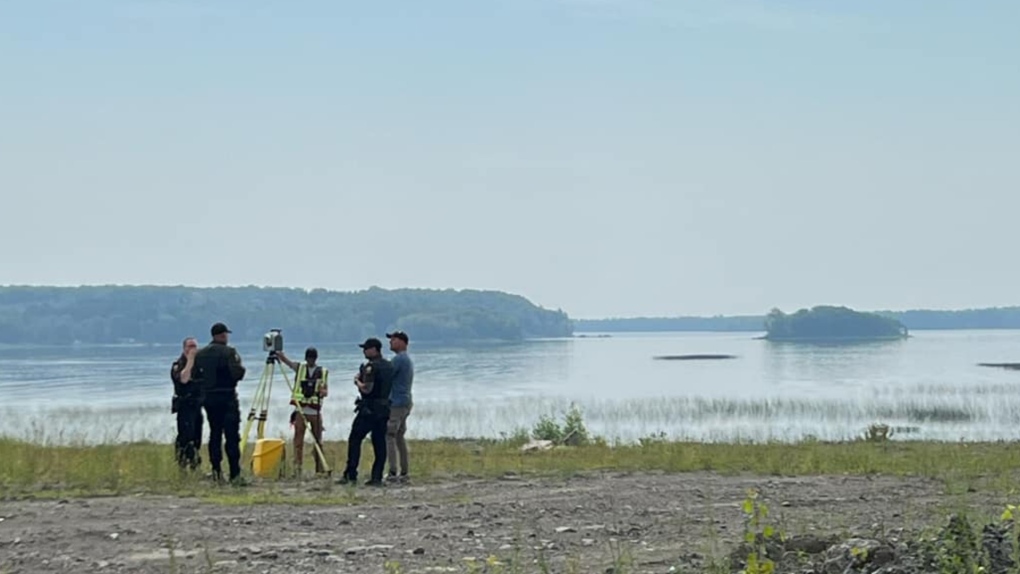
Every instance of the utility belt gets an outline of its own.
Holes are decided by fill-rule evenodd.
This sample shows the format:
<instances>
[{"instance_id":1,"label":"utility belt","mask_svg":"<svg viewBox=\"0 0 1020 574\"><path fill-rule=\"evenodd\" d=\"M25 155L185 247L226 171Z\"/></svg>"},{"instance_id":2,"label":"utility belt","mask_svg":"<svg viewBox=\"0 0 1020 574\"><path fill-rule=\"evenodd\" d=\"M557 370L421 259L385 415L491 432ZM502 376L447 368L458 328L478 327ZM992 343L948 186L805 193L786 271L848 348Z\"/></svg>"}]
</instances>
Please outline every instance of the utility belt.
<instances>
[{"instance_id":1,"label":"utility belt","mask_svg":"<svg viewBox=\"0 0 1020 574\"><path fill-rule=\"evenodd\" d=\"M308 408L317 411L322 411L322 405L321 401L318 403L312 403L291 399L289 404L297 408L302 409Z\"/></svg>"},{"instance_id":2,"label":"utility belt","mask_svg":"<svg viewBox=\"0 0 1020 574\"><path fill-rule=\"evenodd\" d=\"M358 398L355 402L355 408L353 412L368 415L388 415L390 408L390 399L368 398Z\"/></svg>"},{"instance_id":3,"label":"utility belt","mask_svg":"<svg viewBox=\"0 0 1020 574\"><path fill-rule=\"evenodd\" d=\"M211 404L216 405L229 405L238 401L239 399L236 389L217 388L219 389L210 389L203 392L202 397L203 406L207 406Z\"/></svg>"},{"instance_id":4,"label":"utility belt","mask_svg":"<svg viewBox=\"0 0 1020 574\"><path fill-rule=\"evenodd\" d=\"M201 407L201 398L197 395L182 395L174 394L171 401L171 413L174 414L178 412L183 407L188 406Z\"/></svg>"}]
</instances>

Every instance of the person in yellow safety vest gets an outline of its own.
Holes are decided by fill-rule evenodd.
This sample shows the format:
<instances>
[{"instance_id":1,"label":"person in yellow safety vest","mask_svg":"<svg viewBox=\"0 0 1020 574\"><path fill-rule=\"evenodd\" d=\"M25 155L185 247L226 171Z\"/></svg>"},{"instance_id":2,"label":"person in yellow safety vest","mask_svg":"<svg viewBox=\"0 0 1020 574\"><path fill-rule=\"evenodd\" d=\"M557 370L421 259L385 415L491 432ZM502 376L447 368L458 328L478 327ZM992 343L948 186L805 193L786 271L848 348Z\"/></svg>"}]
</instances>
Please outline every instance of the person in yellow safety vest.
<instances>
[{"instance_id":1,"label":"person in yellow safety vest","mask_svg":"<svg viewBox=\"0 0 1020 574\"><path fill-rule=\"evenodd\" d=\"M313 438L322 450L323 423L321 413L322 401L328 396L328 369L317 365L318 352L313 346L305 350L305 361L296 363L286 357L282 351L277 352L278 359L296 372L294 388L290 403L296 407L291 416L291 422L294 428L294 444L295 468L297 476L301 475L303 463L304 440L306 429L305 420L311 428ZM316 474L324 474L324 462L320 458L317 450L314 454L315 460ZM299 414L297 408L303 413L303 417Z\"/></svg>"}]
</instances>

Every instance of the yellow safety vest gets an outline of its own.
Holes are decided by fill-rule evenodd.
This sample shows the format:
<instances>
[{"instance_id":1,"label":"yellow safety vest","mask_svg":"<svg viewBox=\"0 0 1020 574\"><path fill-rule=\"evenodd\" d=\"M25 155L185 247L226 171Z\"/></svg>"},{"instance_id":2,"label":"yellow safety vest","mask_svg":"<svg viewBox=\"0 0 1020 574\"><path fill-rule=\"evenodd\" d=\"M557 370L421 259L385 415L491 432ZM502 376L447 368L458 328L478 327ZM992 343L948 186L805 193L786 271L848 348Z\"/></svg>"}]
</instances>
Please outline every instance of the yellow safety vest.
<instances>
[{"instance_id":1,"label":"yellow safety vest","mask_svg":"<svg viewBox=\"0 0 1020 574\"><path fill-rule=\"evenodd\" d=\"M321 376L316 383L316 394L309 398L305 397L302 389L301 382L307 378L307 363L301 362L299 365L290 404L302 407L310 407L316 410L321 409L321 399L317 393L328 384L328 370L324 367L318 366L321 370Z\"/></svg>"}]
</instances>

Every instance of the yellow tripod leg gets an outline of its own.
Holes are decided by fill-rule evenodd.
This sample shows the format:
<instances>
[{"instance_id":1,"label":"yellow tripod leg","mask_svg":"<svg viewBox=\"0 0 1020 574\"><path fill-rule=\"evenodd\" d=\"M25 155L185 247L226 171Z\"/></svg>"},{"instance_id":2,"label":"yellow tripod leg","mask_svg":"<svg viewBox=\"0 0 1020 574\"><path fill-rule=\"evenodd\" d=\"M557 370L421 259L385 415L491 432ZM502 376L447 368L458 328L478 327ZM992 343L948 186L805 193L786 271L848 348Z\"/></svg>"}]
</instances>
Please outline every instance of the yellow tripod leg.
<instances>
[{"instance_id":1,"label":"yellow tripod leg","mask_svg":"<svg viewBox=\"0 0 1020 574\"><path fill-rule=\"evenodd\" d=\"M259 416L256 433L257 440L265 439L265 427L268 414L268 409L272 383L276 362L274 359L267 367L266 372L268 372L267 382Z\"/></svg>"},{"instance_id":2,"label":"yellow tripod leg","mask_svg":"<svg viewBox=\"0 0 1020 574\"><path fill-rule=\"evenodd\" d=\"M243 455L245 450L247 441L250 434L251 427L255 418L256 411L264 382L264 378L260 377L260 380L256 389L248 416L241 436L240 449Z\"/></svg>"},{"instance_id":3,"label":"yellow tripod leg","mask_svg":"<svg viewBox=\"0 0 1020 574\"><path fill-rule=\"evenodd\" d=\"M245 426L241 439L240 450L243 457L250 433L252 425L256 416L256 413L260 406L265 404L265 397L267 386L271 384L272 368L271 364L263 372L259 382Z\"/></svg>"}]
</instances>

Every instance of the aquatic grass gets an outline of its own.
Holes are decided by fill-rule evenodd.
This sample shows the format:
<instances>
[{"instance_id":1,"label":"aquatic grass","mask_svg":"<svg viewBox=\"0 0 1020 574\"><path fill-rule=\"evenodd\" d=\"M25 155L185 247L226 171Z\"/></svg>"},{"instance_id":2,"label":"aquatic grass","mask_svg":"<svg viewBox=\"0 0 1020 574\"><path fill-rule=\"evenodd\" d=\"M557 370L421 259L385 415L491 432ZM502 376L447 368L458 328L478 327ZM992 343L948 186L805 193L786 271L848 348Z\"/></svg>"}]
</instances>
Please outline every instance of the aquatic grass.
<instances>
[{"instance_id":1,"label":"aquatic grass","mask_svg":"<svg viewBox=\"0 0 1020 574\"><path fill-rule=\"evenodd\" d=\"M668 439L692 442L800 441L813 438L834 442L858 437L870 424L883 423L894 427L893 439L960 440L982 441L1020 438L1020 382L1013 384L964 385L941 384L841 389L837 396L807 395L798 397L754 396L723 398L706 396L640 397L599 400L550 396L418 401L409 424L411 436L420 439L459 437L500 438L518 433L543 415L557 416L575 403L584 411L586 425L591 432L615 442L633 442L661 431ZM176 424L166 404L110 407L74 407L53 409L0 407L0 434L44 444L98 444L144 440L167 443L173 439ZM353 415L351 405L339 400L326 405L325 418L327 440L345 438ZM271 406L266 435L290 438L289 408L283 399ZM248 405L242 402L242 417L246 417Z\"/></svg>"}]
</instances>

